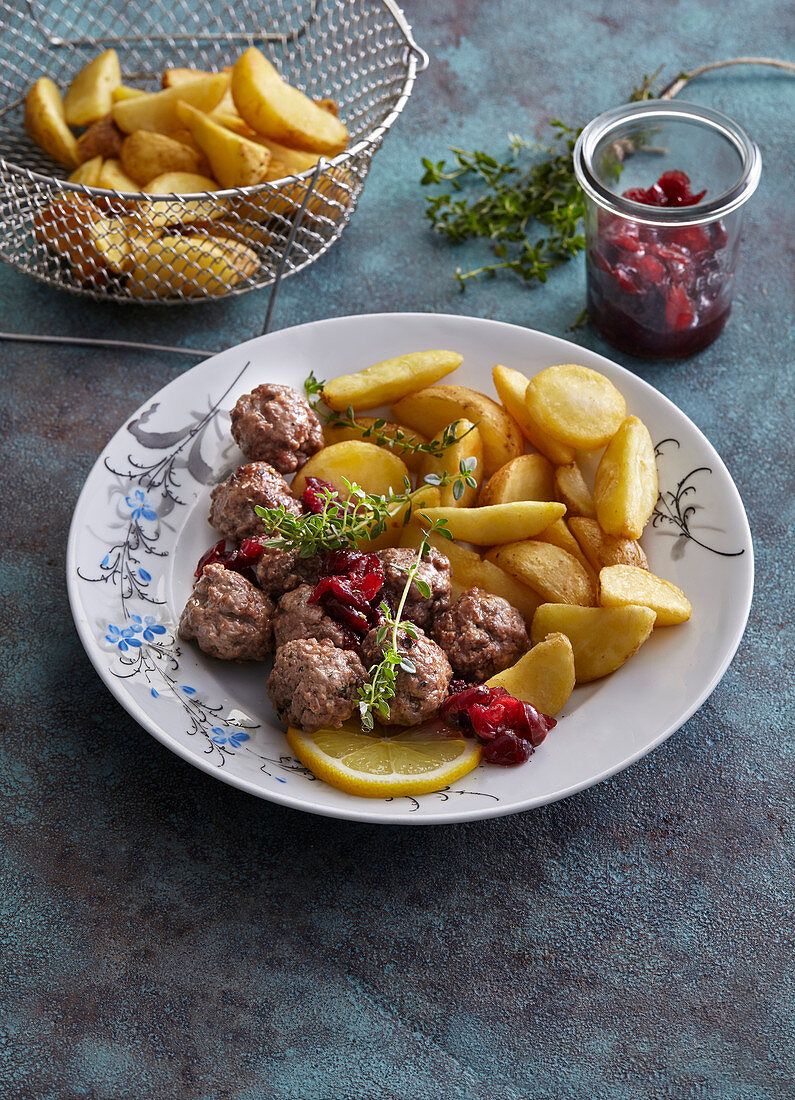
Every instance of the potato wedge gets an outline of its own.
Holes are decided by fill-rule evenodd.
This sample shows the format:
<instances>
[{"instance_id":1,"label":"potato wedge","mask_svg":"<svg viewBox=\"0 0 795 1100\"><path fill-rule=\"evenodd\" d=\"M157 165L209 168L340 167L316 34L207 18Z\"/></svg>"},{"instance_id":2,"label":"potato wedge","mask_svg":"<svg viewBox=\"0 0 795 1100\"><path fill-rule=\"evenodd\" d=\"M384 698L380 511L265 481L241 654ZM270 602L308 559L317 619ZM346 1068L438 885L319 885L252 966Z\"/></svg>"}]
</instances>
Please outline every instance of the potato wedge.
<instances>
[{"instance_id":1,"label":"potato wedge","mask_svg":"<svg viewBox=\"0 0 795 1100\"><path fill-rule=\"evenodd\" d=\"M338 376L324 385L322 396L328 406L337 411L344 411L351 407L356 411L366 410L393 403L450 373L459 366L463 358L459 353L445 350L431 350L411 353L377 363L355 373ZM430 435L457 417L453 416L434 428Z\"/></svg>"},{"instance_id":2,"label":"potato wedge","mask_svg":"<svg viewBox=\"0 0 795 1100\"><path fill-rule=\"evenodd\" d=\"M145 185L149 181L168 172L198 173L200 158L192 149L169 136L152 131L139 130L124 138L120 158L123 170L140 185Z\"/></svg>"},{"instance_id":3,"label":"potato wedge","mask_svg":"<svg viewBox=\"0 0 795 1100\"><path fill-rule=\"evenodd\" d=\"M498 504L524 500L551 501L555 499L553 468L550 462L541 454L526 454L518 456L502 466L492 475L481 490L478 503L482 505Z\"/></svg>"},{"instance_id":4,"label":"potato wedge","mask_svg":"<svg viewBox=\"0 0 795 1100\"><path fill-rule=\"evenodd\" d=\"M296 475L291 486L292 492L298 497L302 495L308 477L315 477L328 482L335 487L343 498L349 497L344 479L359 486L368 493L378 495L403 492L408 475L407 467L401 459L390 451L362 441L348 440L324 448L310 458Z\"/></svg>"},{"instance_id":5,"label":"potato wedge","mask_svg":"<svg viewBox=\"0 0 795 1100\"><path fill-rule=\"evenodd\" d=\"M529 623L541 601L537 594L494 563L483 558L475 551L438 535L430 535L430 543L450 560L453 584L460 592L475 587L502 597L523 614ZM399 545L406 547L417 547L422 539L422 530L417 526L408 526L403 529Z\"/></svg>"},{"instance_id":6,"label":"potato wedge","mask_svg":"<svg viewBox=\"0 0 795 1100\"><path fill-rule=\"evenodd\" d=\"M113 119L117 126L128 134L140 130L149 130L167 134L181 126L175 110L180 99L204 111L212 111L221 100L229 84L229 76L224 72L204 77L158 92L115 102L112 108Z\"/></svg>"},{"instance_id":7,"label":"potato wedge","mask_svg":"<svg viewBox=\"0 0 795 1100\"><path fill-rule=\"evenodd\" d=\"M593 578L573 555L552 544L534 540L525 540L494 547L486 556L536 592L546 602L592 606L596 604L596 587Z\"/></svg>"},{"instance_id":8,"label":"potato wedge","mask_svg":"<svg viewBox=\"0 0 795 1100\"><path fill-rule=\"evenodd\" d=\"M579 607L558 603L544 603L536 610L531 627L531 641L540 642L551 633L563 633L569 638L573 651L577 684L601 678L616 670L634 654L650 635L654 624L655 614L650 608L634 605L617 608Z\"/></svg>"},{"instance_id":9,"label":"potato wedge","mask_svg":"<svg viewBox=\"0 0 795 1100\"><path fill-rule=\"evenodd\" d=\"M566 465L555 467L554 478L557 499L566 505L568 516L577 515L595 518L595 509L592 494L576 461Z\"/></svg>"},{"instance_id":10,"label":"potato wedge","mask_svg":"<svg viewBox=\"0 0 795 1100\"><path fill-rule=\"evenodd\" d=\"M153 240L146 250L134 250L128 277L128 287L134 297L166 297L179 293L185 296L209 296L225 294L229 287L254 274L259 266L258 256L252 250L233 240L196 234L183 236L165 236Z\"/></svg>"},{"instance_id":11,"label":"potato wedge","mask_svg":"<svg viewBox=\"0 0 795 1100\"><path fill-rule=\"evenodd\" d=\"M390 509L390 518L387 520L383 531L374 533L372 537L362 539L357 542L357 547L366 553L399 545L403 533L406 528L406 515L408 511L408 504L396 505ZM412 511L416 509L423 509L427 507L438 507L440 496L438 488L431 486L423 486L410 493Z\"/></svg>"},{"instance_id":12,"label":"potato wedge","mask_svg":"<svg viewBox=\"0 0 795 1100\"><path fill-rule=\"evenodd\" d=\"M139 204L138 212L148 228L162 228L179 225L191 227L192 231L199 232L198 223L203 226L204 231L216 235L223 235L222 228L212 224L224 217L224 208L216 200L178 200L149 201ZM159 195L174 194L178 195L217 190L217 181L199 174L176 172L168 172L147 182L144 187L146 194Z\"/></svg>"},{"instance_id":13,"label":"potato wedge","mask_svg":"<svg viewBox=\"0 0 795 1100\"><path fill-rule=\"evenodd\" d=\"M115 124L111 114L107 114L93 123L80 137L77 142L78 154L81 162L99 156L106 158L119 158L125 135Z\"/></svg>"},{"instance_id":14,"label":"potato wedge","mask_svg":"<svg viewBox=\"0 0 795 1100\"><path fill-rule=\"evenodd\" d=\"M571 517L568 522L570 528L592 568L598 573L603 567L613 565L631 565L648 570L648 560L639 542L606 534L601 528L596 520L585 517Z\"/></svg>"},{"instance_id":15,"label":"potato wedge","mask_svg":"<svg viewBox=\"0 0 795 1100\"><path fill-rule=\"evenodd\" d=\"M587 451L601 447L608 443L619 427L626 414L626 403L622 394L605 376L589 368L574 364L564 364L545 368L531 379L525 395L525 402L529 415L551 436L567 446Z\"/></svg>"},{"instance_id":16,"label":"potato wedge","mask_svg":"<svg viewBox=\"0 0 795 1100\"><path fill-rule=\"evenodd\" d=\"M483 471L483 446L479 429L468 420L462 419L447 427L453 428L456 442L446 447L443 453L437 456L425 455L420 470L420 480L425 481L426 477L439 478L449 474L454 475L459 473L462 462L475 463L470 472L476 483L472 486L461 482L459 488L460 496L456 497L454 484L445 485L440 487L441 506L472 508L476 504ZM434 443L444 444L446 428L434 436Z\"/></svg>"},{"instance_id":17,"label":"potato wedge","mask_svg":"<svg viewBox=\"0 0 795 1100\"><path fill-rule=\"evenodd\" d=\"M404 438L407 444L424 444L428 442L426 438L414 430L395 422L373 417L357 416L355 426L331 421L324 425L323 432L326 446L345 440L356 439L372 443L376 443L376 437L388 437L388 442L375 444L387 448L400 457L411 472L418 473L425 457L422 453L404 449L399 439Z\"/></svg>"},{"instance_id":18,"label":"potato wedge","mask_svg":"<svg viewBox=\"0 0 795 1100\"><path fill-rule=\"evenodd\" d=\"M231 79L231 91L237 111L256 132L286 145L332 157L346 149L349 135L346 127L334 115L320 107L302 92L283 81L276 69L258 49L251 47L244 52L234 66Z\"/></svg>"},{"instance_id":19,"label":"potato wedge","mask_svg":"<svg viewBox=\"0 0 795 1100\"><path fill-rule=\"evenodd\" d=\"M46 245L50 250L68 261L78 277L85 281L103 282L106 274L105 264L93 246L92 230L94 223L102 219L102 213L87 197L75 192L64 194L36 213L33 220L33 230L36 240Z\"/></svg>"},{"instance_id":20,"label":"potato wedge","mask_svg":"<svg viewBox=\"0 0 795 1100\"><path fill-rule=\"evenodd\" d=\"M654 509L658 495L658 480L655 453L648 429L638 417L630 416L625 419L604 452L598 466L595 479L594 496L596 515L600 525L607 534L633 539L639 538Z\"/></svg>"},{"instance_id":21,"label":"potato wedge","mask_svg":"<svg viewBox=\"0 0 795 1100\"><path fill-rule=\"evenodd\" d=\"M521 540L530 539L563 515L564 506L556 502L543 502L525 501L476 508L442 507L425 511L430 519L446 521L446 528L454 538L480 546L493 546L497 544L516 544Z\"/></svg>"},{"instance_id":22,"label":"potato wedge","mask_svg":"<svg viewBox=\"0 0 795 1100\"><path fill-rule=\"evenodd\" d=\"M199 173L176 171L169 171L149 179L144 188L147 194L160 195L173 193L180 194L189 194L215 190L219 189L217 181L212 178ZM209 203L202 204L209 208L216 209L216 205Z\"/></svg>"},{"instance_id":23,"label":"potato wedge","mask_svg":"<svg viewBox=\"0 0 795 1100\"><path fill-rule=\"evenodd\" d=\"M538 541L550 543L569 553L578 560L590 577L596 582L596 572L584 554L577 540L571 532L566 519L562 518L551 525L535 537Z\"/></svg>"},{"instance_id":24,"label":"potato wedge","mask_svg":"<svg viewBox=\"0 0 795 1100\"><path fill-rule=\"evenodd\" d=\"M96 57L79 72L72 81L64 98L64 109L65 119L68 125L78 127L88 125L110 113L113 102L113 90L121 84L121 72L117 52L113 49L108 49Z\"/></svg>"},{"instance_id":25,"label":"potato wedge","mask_svg":"<svg viewBox=\"0 0 795 1100\"><path fill-rule=\"evenodd\" d=\"M69 177L69 182L78 183L93 187L98 186L103 162L103 158L100 154L81 164Z\"/></svg>"},{"instance_id":26,"label":"potato wedge","mask_svg":"<svg viewBox=\"0 0 795 1100\"><path fill-rule=\"evenodd\" d=\"M25 104L25 128L30 138L55 160L72 170L81 162L76 140L66 122L60 91L53 81L46 77L41 77L35 82L26 95Z\"/></svg>"},{"instance_id":27,"label":"potato wedge","mask_svg":"<svg viewBox=\"0 0 795 1100\"><path fill-rule=\"evenodd\" d=\"M103 216L92 223L90 229L92 244L98 256L107 269L117 274L125 274L133 265L133 256L146 254L154 247L154 243L161 234L156 231L149 232L142 230L139 219L130 216L108 217Z\"/></svg>"},{"instance_id":28,"label":"potato wedge","mask_svg":"<svg viewBox=\"0 0 795 1100\"><path fill-rule=\"evenodd\" d=\"M120 102L127 99L138 98L149 93L137 88L122 84L113 89L111 97L113 103Z\"/></svg>"},{"instance_id":29,"label":"potato wedge","mask_svg":"<svg viewBox=\"0 0 795 1100\"><path fill-rule=\"evenodd\" d=\"M556 715L567 702L575 685L575 669L573 648L567 636L561 633L553 633L535 645L512 666L486 681L487 687L502 687L513 697L529 703L541 713L550 716Z\"/></svg>"},{"instance_id":30,"label":"potato wedge","mask_svg":"<svg viewBox=\"0 0 795 1100\"><path fill-rule=\"evenodd\" d=\"M524 437L553 464L565 464L574 460L575 450L561 443L547 434L530 415L525 402L525 395L530 380L520 372L498 364L493 369L493 381L501 401L509 413L518 424Z\"/></svg>"},{"instance_id":31,"label":"potato wedge","mask_svg":"<svg viewBox=\"0 0 795 1100\"><path fill-rule=\"evenodd\" d=\"M428 386L408 395L391 406L395 418L431 436L456 419L465 418L478 425L484 449L483 474L487 479L503 465L523 452L522 436L518 426L509 413L489 397L468 387L451 385Z\"/></svg>"},{"instance_id":32,"label":"potato wedge","mask_svg":"<svg viewBox=\"0 0 795 1100\"><path fill-rule=\"evenodd\" d=\"M114 158L108 158L103 160L98 183L99 188L116 190L122 192L136 193L142 191L137 182L127 175L118 159Z\"/></svg>"},{"instance_id":33,"label":"potato wedge","mask_svg":"<svg viewBox=\"0 0 795 1100\"><path fill-rule=\"evenodd\" d=\"M265 147L225 128L206 114L187 103L181 102L177 105L177 116L189 129L197 143L207 157L213 175L224 188L231 188L252 186L265 180L270 159L270 151Z\"/></svg>"},{"instance_id":34,"label":"potato wedge","mask_svg":"<svg viewBox=\"0 0 795 1100\"><path fill-rule=\"evenodd\" d=\"M629 604L642 605L651 608L656 614L655 626L667 626L680 624L688 620L692 612L691 604L680 588L640 567L624 565L614 565L602 569L599 575L599 604L604 607L621 607Z\"/></svg>"}]
</instances>

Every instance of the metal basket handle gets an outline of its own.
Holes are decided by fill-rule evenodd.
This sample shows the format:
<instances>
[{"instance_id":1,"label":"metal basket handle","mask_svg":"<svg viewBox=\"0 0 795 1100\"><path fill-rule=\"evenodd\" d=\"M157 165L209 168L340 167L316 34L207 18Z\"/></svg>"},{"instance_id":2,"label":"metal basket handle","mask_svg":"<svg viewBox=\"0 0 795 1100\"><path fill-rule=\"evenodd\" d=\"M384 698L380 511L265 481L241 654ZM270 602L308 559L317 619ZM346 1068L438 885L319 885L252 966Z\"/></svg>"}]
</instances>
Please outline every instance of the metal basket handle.
<instances>
[{"instance_id":1,"label":"metal basket handle","mask_svg":"<svg viewBox=\"0 0 795 1100\"><path fill-rule=\"evenodd\" d=\"M408 47L419 59L418 72L424 71L430 63L430 57L418 44L413 36L412 29L403 12L393 0L382 0L383 4L391 14L405 36Z\"/></svg>"}]
</instances>

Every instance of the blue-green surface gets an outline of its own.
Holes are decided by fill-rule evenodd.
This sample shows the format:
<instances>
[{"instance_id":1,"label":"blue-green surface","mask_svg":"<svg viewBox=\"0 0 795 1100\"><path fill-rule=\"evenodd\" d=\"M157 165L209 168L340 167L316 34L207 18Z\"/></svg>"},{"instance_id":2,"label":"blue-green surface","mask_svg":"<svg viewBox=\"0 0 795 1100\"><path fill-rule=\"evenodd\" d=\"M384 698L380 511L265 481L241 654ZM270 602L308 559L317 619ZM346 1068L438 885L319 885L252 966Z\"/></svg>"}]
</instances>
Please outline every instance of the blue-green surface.
<instances>
[{"instance_id":1,"label":"blue-green surface","mask_svg":"<svg viewBox=\"0 0 795 1100\"><path fill-rule=\"evenodd\" d=\"M4 1098L275 1100L647 1100L655 1097L778 1100L792 1096L792 623L793 417L791 199L793 78L763 69L735 69L705 77L684 94L738 118L762 148L764 180L747 212L733 316L720 341L692 360L652 365L614 354L674 400L708 436L727 463L746 504L756 546L756 594L747 633L723 683L684 728L644 761L589 792L533 813L471 825L418 830L358 825L297 814L237 792L177 759L132 723L95 676L72 628L64 586L64 540L79 488L98 452L129 413L188 364L175 356L2 345L2 491L3 850L0 1093ZM432 62L374 164L353 223L329 255L282 287L276 327L350 313L407 310L468 313L533 326L612 355L590 329L568 330L584 304L582 262L553 274L546 288L527 290L509 277L459 291L450 272L482 255L435 241L423 220L419 157L443 157L447 143L501 148L508 130L539 139L553 116L579 124L625 98L640 76L665 63L667 73L738 53L780 56L792 38L785 5L770 0L684 0L668 3L411 0L406 11ZM0 271L0 328L33 332L122 337L208 348L228 346L260 331L268 292L187 310L119 308L72 299L4 267Z\"/></svg>"}]
</instances>

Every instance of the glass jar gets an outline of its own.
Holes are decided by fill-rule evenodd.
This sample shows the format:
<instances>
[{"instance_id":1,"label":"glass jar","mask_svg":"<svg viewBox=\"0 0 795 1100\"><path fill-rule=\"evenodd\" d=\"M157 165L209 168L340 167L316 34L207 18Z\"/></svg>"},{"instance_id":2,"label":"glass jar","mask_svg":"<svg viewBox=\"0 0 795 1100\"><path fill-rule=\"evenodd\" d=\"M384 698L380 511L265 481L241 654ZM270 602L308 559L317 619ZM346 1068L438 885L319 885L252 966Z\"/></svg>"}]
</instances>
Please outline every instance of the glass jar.
<instances>
[{"instance_id":1,"label":"glass jar","mask_svg":"<svg viewBox=\"0 0 795 1100\"><path fill-rule=\"evenodd\" d=\"M586 256L588 311L595 328L614 346L637 356L672 359L693 354L709 345L723 329L730 312L742 207L758 186L761 170L760 151L737 124L720 112L688 103L653 100L624 105L600 115L584 128L574 148L575 174L585 194Z\"/></svg>"}]
</instances>

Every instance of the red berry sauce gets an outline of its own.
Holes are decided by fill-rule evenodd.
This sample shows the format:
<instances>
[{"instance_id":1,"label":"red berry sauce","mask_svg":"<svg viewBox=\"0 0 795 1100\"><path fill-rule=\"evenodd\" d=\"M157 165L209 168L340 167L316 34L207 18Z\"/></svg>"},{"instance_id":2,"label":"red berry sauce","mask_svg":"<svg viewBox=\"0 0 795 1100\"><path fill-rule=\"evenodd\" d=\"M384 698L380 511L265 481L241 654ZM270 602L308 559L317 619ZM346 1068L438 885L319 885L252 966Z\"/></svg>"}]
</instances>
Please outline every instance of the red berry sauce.
<instances>
[{"instance_id":1,"label":"red berry sauce","mask_svg":"<svg viewBox=\"0 0 795 1100\"><path fill-rule=\"evenodd\" d=\"M730 311L727 275L721 254L727 243L727 233L721 222L685 227L648 226L600 211L596 238L588 254L588 309L595 326L611 344L635 355L656 357L680 357L693 354L711 343L724 327ZM702 200L707 191L692 192L688 175L679 171L667 171L649 189L635 188L623 192L624 197L645 205L668 208L693 206Z\"/></svg>"},{"instance_id":2,"label":"red berry sauce","mask_svg":"<svg viewBox=\"0 0 795 1100\"><path fill-rule=\"evenodd\" d=\"M483 745L483 760L503 766L514 766L525 762L551 729L557 724L554 718L539 713L531 704L515 699L503 688L481 685L457 690L446 699L439 711L440 720L466 734L475 736Z\"/></svg>"},{"instance_id":3,"label":"red berry sauce","mask_svg":"<svg viewBox=\"0 0 795 1100\"><path fill-rule=\"evenodd\" d=\"M319 580L310 599L311 603L319 603L325 612L357 636L357 643L378 621L378 610L379 596L384 584L384 575L382 563L376 554L346 549L327 551L321 562Z\"/></svg>"},{"instance_id":4,"label":"red berry sauce","mask_svg":"<svg viewBox=\"0 0 795 1100\"><path fill-rule=\"evenodd\" d=\"M264 551L264 540L259 538L250 538L242 541L239 546L230 550L226 550L226 540L222 539L209 549L199 560L194 575L196 579L200 577L205 567L210 564L219 563L230 569L239 573L251 582L256 584L256 566Z\"/></svg>"}]
</instances>

